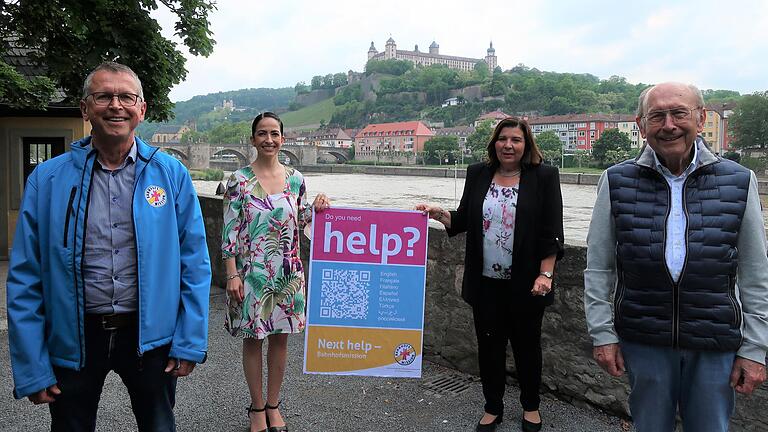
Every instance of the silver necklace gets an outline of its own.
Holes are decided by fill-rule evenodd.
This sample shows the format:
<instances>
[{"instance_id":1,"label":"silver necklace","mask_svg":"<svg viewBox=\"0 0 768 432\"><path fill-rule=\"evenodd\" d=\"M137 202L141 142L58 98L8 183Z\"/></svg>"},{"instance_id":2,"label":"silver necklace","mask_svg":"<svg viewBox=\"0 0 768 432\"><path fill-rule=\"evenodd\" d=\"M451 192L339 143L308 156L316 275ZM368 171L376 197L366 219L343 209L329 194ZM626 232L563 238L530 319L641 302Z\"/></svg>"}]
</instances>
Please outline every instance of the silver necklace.
<instances>
[{"instance_id":1,"label":"silver necklace","mask_svg":"<svg viewBox=\"0 0 768 432\"><path fill-rule=\"evenodd\" d=\"M499 168L498 173L501 177L511 178L516 177L520 175L521 171L520 169L515 170L506 173L500 169Z\"/></svg>"}]
</instances>

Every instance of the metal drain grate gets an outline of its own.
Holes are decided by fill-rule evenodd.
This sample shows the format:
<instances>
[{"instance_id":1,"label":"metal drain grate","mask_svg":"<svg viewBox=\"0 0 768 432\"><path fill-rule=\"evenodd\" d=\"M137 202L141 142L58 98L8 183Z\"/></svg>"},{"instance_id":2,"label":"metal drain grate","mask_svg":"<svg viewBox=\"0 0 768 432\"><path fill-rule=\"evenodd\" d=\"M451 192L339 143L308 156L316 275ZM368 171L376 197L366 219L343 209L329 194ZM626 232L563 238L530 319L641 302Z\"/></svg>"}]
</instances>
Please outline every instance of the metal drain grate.
<instances>
[{"instance_id":1,"label":"metal drain grate","mask_svg":"<svg viewBox=\"0 0 768 432\"><path fill-rule=\"evenodd\" d=\"M423 384L423 387L427 389L429 393L440 396L453 396L461 394L467 391L474 380L471 376L463 376L450 373L443 373L427 379Z\"/></svg>"}]
</instances>

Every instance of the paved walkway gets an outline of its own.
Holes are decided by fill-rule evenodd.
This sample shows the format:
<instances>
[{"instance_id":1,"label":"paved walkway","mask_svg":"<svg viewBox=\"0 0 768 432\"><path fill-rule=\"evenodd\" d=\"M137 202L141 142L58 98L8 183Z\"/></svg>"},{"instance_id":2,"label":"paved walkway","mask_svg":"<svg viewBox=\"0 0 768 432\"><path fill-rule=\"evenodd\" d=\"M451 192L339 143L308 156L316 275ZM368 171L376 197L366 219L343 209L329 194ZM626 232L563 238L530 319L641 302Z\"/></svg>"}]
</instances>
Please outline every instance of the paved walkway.
<instances>
[{"instance_id":1,"label":"paved walkway","mask_svg":"<svg viewBox=\"0 0 768 432\"><path fill-rule=\"evenodd\" d=\"M289 362L283 392L283 413L292 432L345 431L399 431L472 431L482 412L482 393L478 378L425 361L422 379L402 379L317 375L302 374L303 336L289 337ZM198 367L190 377L180 379L178 384L176 414L179 431L247 431L248 420L245 411L249 401L241 366L240 341L222 331L224 292L214 286L211 300L209 361ZM47 431L50 427L48 409L44 406L34 406L26 400L17 401L12 398L12 381L9 362L7 331L4 327L0 332L0 431ZM595 432L622 431L622 421L589 408L578 408L544 394L542 408L546 431L572 431ZM127 394L117 375L111 373L106 382L100 408L97 431L136 431ZM509 386L505 395L506 417L498 431L519 431L522 411L518 401L519 393L516 387ZM2 293L2 325L6 325L4 305L7 262L0 262L0 289Z\"/></svg>"}]
</instances>

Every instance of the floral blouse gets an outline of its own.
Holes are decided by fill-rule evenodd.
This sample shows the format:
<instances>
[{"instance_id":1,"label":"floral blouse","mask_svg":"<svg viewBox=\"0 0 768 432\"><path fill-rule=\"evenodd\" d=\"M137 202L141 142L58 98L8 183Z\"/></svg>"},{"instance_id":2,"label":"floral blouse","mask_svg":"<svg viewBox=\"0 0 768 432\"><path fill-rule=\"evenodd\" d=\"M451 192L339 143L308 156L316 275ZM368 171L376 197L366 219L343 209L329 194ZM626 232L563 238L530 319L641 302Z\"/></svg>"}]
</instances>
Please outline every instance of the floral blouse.
<instances>
[{"instance_id":1,"label":"floral blouse","mask_svg":"<svg viewBox=\"0 0 768 432\"><path fill-rule=\"evenodd\" d=\"M300 332L305 326L305 281L302 263L299 257L299 232L305 221L306 193L304 178L300 172L290 167L285 167L286 177L283 191L275 194L267 194L258 182L252 168L248 166L240 169L230 176L224 198L224 224L221 247L223 259L235 258L238 272L242 277L244 285L244 300L240 303L227 298L228 310L225 319L225 328L234 336L263 338L270 334Z\"/></svg>"},{"instance_id":2,"label":"floral blouse","mask_svg":"<svg viewBox=\"0 0 768 432\"><path fill-rule=\"evenodd\" d=\"M515 221L519 184L511 187L502 187L492 181L483 203L483 275L490 278L501 279L510 279L512 275L512 264Z\"/></svg>"}]
</instances>

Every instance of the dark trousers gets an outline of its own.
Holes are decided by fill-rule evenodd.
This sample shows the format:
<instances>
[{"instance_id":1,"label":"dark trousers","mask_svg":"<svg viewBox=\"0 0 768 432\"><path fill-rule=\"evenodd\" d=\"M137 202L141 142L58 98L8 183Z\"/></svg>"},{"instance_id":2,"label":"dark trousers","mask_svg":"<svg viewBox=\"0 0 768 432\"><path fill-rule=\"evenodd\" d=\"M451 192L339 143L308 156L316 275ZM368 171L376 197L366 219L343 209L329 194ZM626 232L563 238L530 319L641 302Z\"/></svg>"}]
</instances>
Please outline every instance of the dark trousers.
<instances>
[{"instance_id":1,"label":"dark trousers","mask_svg":"<svg viewBox=\"0 0 768 432\"><path fill-rule=\"evenodd\" d=\"M169 345L145 352L142 356L138 356L138 325L132 325L116 330L106 330L94 320L86 318L85 333L85 350L86 354L85 367L78 371L56 367L54 369L61 395L57 396L55 402L50 404L53 432L95 431L97 410L105 378L110 371L115 371L121 378L128 391L139 431L175 431L175 420L173 412L175 401L176 378L164 372L168 359Z\"/></svg>"},{"instance_id":2,"label":"dark trousers","mask_svg":"<svg viewBox=\"0 0 768 432\"><path fill-rule=\"evenodd\" d=\"M521 393L520 400L522 407L525 411L535 411L539 409L540 400L539 391L542 370L541 327L544 310L544 306L530 300L530 292L513 292L508 283L484 277L481 300L473 307L474 321L478 343L478 354L480 374L485 401L485 411L490 414L501 415L504 409L503 398L506 386L506 344L511 343Z\"/></svg>"}]
</instances>

